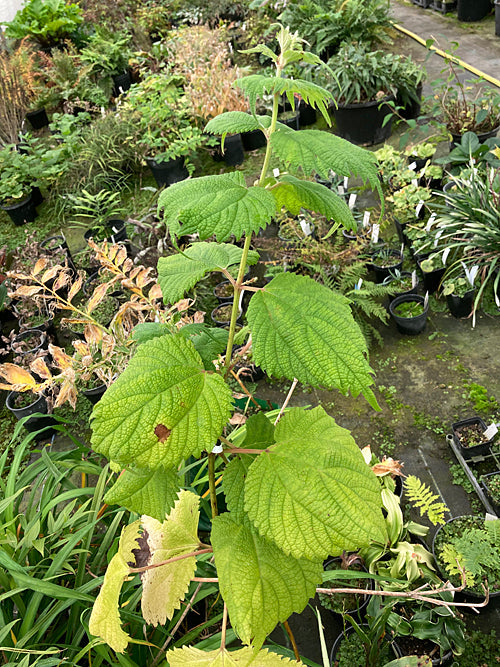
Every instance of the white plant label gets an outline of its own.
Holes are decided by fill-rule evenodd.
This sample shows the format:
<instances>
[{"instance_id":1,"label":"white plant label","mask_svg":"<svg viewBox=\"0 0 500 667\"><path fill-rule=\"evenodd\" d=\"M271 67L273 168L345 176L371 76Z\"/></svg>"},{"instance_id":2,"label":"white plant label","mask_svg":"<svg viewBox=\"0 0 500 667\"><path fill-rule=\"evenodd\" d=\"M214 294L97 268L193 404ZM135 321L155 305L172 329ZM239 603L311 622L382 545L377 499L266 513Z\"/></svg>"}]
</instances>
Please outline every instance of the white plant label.
<instances>
[{"instance_id":1,"label":"white plant label","mask_svg":"<svg viewBox=\"0 0 500 667\"><path fill-rule=\"evenodd\" d=\"M352 193L349 198L348 205L351 210L354 208L356 202L357 196L357 194L353 193Z\"/></svg>"},{"instance_id":2,"label":"white plant label","mask_svg":"<svg viewBox=\"0 0 500 667\"><path fill-rule=\"evenodd\" d=\"M429 295L428 290L425 294L424 301L424 310L428 307L428 303Z\"/></svg>"},{"instance_id":3,"label":"white plant label","mask_svg":"<svg viewBox=\"0 0 500 667\"><path fill-rule=\"evenodd\" d=\"M330 170L330 180L332 180L333 181L336 177L336 172L335 172L332 170Z\"/></svg>"},{"instance_id":4,"label":"white plant label","mask_svg":"<svg viewBox=\"0 0 500 667\"><path fill-rule=\"evenodd\" d=\"M444 266L451 250L451 248L450 247L446 247L442 254L442 262Z\"/></svg>"},{"instance_id":5,"label":"white plant label","mask_svg":"<svg viewBox=\"0 0 500 667\"><path fill-rule=\"evenodd\" d=\"M363 221L363 227L365 228L369 226L370 220L370 216L371 212L370 211L366 211L364 212Z\"/></svg>"},{"instance_id":6,"label":"white plant label","mask_svg":"<svg viewBox=\"0 0 500 667\"><path fill-rule=\"evenodd\" d=\"M218 443L216 443L213 448L212 451L213 454L220 454L223 452L223 448L222 444Z\"/></svg>"},{"instance_id":7,"label":"white plant label","mask_svg":"<svg viewBox=\"0 0 500 667\"><path fill-rule=\"evenodd\" d=\"M348 177L344 177L343 186L346 190L348 187L349 178Z\"/></svg>"},{"instance_id":8,"label":"white plant label","mask_svg":"<svg viewBox=\"0 0 500 667\"><path fill-rule=\"evenodd\" d=\"M417 167L417 163L416 162L412 162L409 166L408 169L412 171L415 171Z\"/></svg>"},{"instance_id":9,"label":"white plant label","mask_svg":"<svg viewBox=\"0 0 500 667\"><path fill-rule=\"evenodd\" d=\"M411 275L412 281L412 288L416 288L415 287L417 284L417 275L416 270L414 270Z\"/></svg>"},{"instance_id":10,"label":"white plant label","mask_svg":"<svg viewBox=\"0 0 500 667\"><path fill-rule=\"evenodd\" d=\"M361 277L356 284L355 286L355 290L360 290L363 282L363 280Z\"/></svg>"},{"instance_id":11,"label":"white plant label","mask_svg":"<svg viewBox=\"0 0 500 667\"><path fill-rule=\"evenodd\" d=\"M338 188L338 193L339 195L343 195L345 194L345 190L343 185L339 185Z\"/></svg>"},{"instance_id":12,"label":"white plant label","mask_svg":"<svg viewBox=\"0 0 500 667\"><path fill-rule=\"evenodd\" d=\"M377 243L379 238L380 226L380 224L373 224L372 228L371 239L373 243Z\"/></svg>"},{"instance_id":13,"label":"white plant label","mask_svg":"<svg viewBox=\"0 0 500 667\"><path fill-rule=\"evenodd\" d=\"M403 258L404 250L404 242L403 244L402 242L400 251L401 257L402 258Z\"/></svg>"},{"instance_id":14,"label":"white plant label","mask_svg":"<svg viewBox=\"0 0 500 667\"><path fill-rule=\"evenodd\" d=\"M434 211L429 218L425 227L425 231L430 231L434 222L436 218L436 214Z\"/></svg>"},{"instance_id":15,"label":"white plant label","mask_svg":"<svg viewBox=\"0 0 500 667\"><path fill-rule=\"evenodd\" d=\"M418 180L416 179L412 179L411 184L416 187L418 187Z\"/></svg>"},{"instance_id":16,"label":"white plant label","mask_svg":"<svg viewBox=\"0 0 500 667\"><path fill-rule=\"evenodd\" d=\"M418 218L421 212L424 205L424 201L422 200L420 200L416 207L415 212L417 218Z\"/></svg>"},{"instance_id":17,"label":"white plant label","mask_svg":"<svg viewBox=\"0 0 500 667\"><path fill-rule=\"evenodd\" d=\"M310 236L311 234L311 228L310 223L305 220L301 218L300 217L299 222L302 230L305 236Z\"/></svg>"},{"instance_id":18,"label":"white plant label","mask_svg":"<svg viewBox=\"0 0 500 667\"><path fill-rule=\"evenodd\" d=\"M491 424L484 432L483 434L485 438L489 440L495 436L497 434L498 430L496 424Z\"/></svg>"},{"instance_id":19,"label":"white plant label","mask_svg":"<svg viewBox=\"0 0 500 667\"><path fill-rule=\"evenodd\" d=\"M274 168L273 171L273 176L276 178L278 178L280 174L280 170L278 168Z\"/></svg>"}]
</instances>

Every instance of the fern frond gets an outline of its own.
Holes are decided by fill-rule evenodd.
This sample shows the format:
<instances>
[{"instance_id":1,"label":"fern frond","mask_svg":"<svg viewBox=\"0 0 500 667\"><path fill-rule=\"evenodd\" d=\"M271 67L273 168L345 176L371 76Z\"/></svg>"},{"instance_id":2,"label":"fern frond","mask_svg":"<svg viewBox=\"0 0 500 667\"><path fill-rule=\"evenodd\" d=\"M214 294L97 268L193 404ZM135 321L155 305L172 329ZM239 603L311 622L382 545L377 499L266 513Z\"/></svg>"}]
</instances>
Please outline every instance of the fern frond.
<instances>
[{"instance_id":1,"label":"fern frond","mask_svg":"<svg viewBox=\"0 0 500 667\"><path fill-rule=\"evenodd\" d=\"M421 517L426 514L433 525L445 523L444 514L449 511L446 505L438 500L439 496L435 494L422 482L415 476L411 475L406 478L404 483L405 491L409 499L420 512Z\"/></svg>"}]
</instances>

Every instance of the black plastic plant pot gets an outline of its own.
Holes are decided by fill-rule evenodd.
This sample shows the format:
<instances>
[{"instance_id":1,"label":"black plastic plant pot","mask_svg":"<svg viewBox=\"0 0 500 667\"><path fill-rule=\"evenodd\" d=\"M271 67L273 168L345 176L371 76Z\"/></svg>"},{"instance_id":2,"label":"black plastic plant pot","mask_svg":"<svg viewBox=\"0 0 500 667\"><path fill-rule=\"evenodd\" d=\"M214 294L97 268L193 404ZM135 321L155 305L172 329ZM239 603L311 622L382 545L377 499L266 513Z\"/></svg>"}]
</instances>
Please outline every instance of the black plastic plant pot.
<instances>
[{"instance_id":1,"label":"black plastic plant pot","mask_svg":"<svg viewBox=\"0 0 500 667\"><path fill-rule=\"evenodd\" d=\"M52 416L47 414L48 408L47 402L45 396L40 396L34 400L34 402L24 407L18 408L15 407L15 402L20 393L18 392L10 392L7 397L6 402L6 406L18 420L20 420L36 413L42 413L43 416L35 417L31 417L23 424L28 432L33 433L57 424L57 422ZM54 432L51 428L39 434L41 438L50 437Z\"/></svg>"},{"instance_id":2,"label":"black plastic plant pot","mask_svg":"<svg viewBox=\"0 0 500 667\"><path fill-rule=\"evenodd\" d=\"M386 116L392 112L391 108L381 100L358 104L354 104L340 105L332 110L340 136L355 144L364 145L371 145L381 143L390 137L392 130L392 119L383 126L383 122ZM393 96L385 100L394 100Z\"/></svg>"},{"instance_id":3,"label":"black plastic plant pot","mask_svg":"<svg viewBox=\"0 0 500 667\"><path fill-rule=\"evenodd\" d=\"M286 119L281 119L278 115L278 122L279 122L294 130L299 130L299 112L297 111L295 115Z\"/></svg>"},{"instance_id":4,"label":"black plastic plant pot","mask_svg":"<svg viewBox=\"0 0 500 667\"><path fill-rule=\"evenodd\" d=\"M452 424L452 431L453 439L460 452L466 460L468 460L476 456L482 456L490 454L490 446L495 439L495 436L486 441L476 445L468 446L460 436L460 430L475 426L479 427L479 431L482 433L486 432L487 427L486 423L479 417L473 417Z\"/></svg>"},{"instance_id":5,"label":"black plastic plant pot","mask_svg":"<svg viewBox=\"0 0 500 667\"><path fill-rule=\"evenodd\" d=\"M500 479L500 471L490 473L486 474L481 478L482 485L485 491L488 496L492 506L497 516L500 517L500 498L492 493L490 486L491 482L495 479L496 480Z\"/></svg>"},{"instance_id":6,"label":"black plastic plant pot","mask_svg":"<svg viewBox=\"0 0 500 667\"><path fill-rule=\"evenodd\" d=\"M491 8L491 0L458 0L457 7L457 17L459 21L468 22L480 21L487 16Z\"/></svg>"},{"instance_id":7,"label":"black plastic plant pot","mask_svg":"<svg viewBox=\"0 0 500 667\"><path fill-rule=\"evenodd\" d=\"M126 229L125 222L120 219L109 219L106 224L109 230L106 240L111 243L125 243L128 239L128 235ZM88 242L92 238L94 238L97 234L96 230L91 228L84 233L84 239Z\"/></svg>"},{"instance_id":8,"label":"black plastic plant pot","mask_svg":"<svg viewBox=\"0 0 500 667\"><path fill-rule=\"evenodd\" d=\"M481 144L485 143L487 139L494 138L496 137L500 129L500 126L499 126L489 131L481 133L476 133L479 141ZM450 150L452 150L456 147L461 145L462 134L450 133L452 137L452 141L450 143Z\"/></svg>"},{"instance_id":9,"label":"black plastic plant pot","mask_svg":"<svg viewBox=\"0 0 500 667\"><path fill-rule=\"evenodd\" d=\"M403 94L398 92L396 99L396 106L401 107L400 113L403 118L407 120L418 118L420 116L423 85L419 82L414 92L414 96L405 101ZM418 159L410 159L410 163L416 160L417 164L417 170L423 168L418 166Z\"/></svg>"},{"instance_id":10,"label":"black plastic plant pot","mask_svg":"<svg viewBox=\"0 0 500 667\"><path fill-rule=\"evenodd\" d=\"M184 164L184 157L179 157L168 161L159 162L151 158L147 158L146 162L151 171L158 186L159 187L167 187L175 183L186 179L190 175Z\"/></svg>"},{"instance_id":11,"label":"black plastic plant pot","mask_svg":"<svg viewBox=\"0 0 500 667\"><path fill-rule=\"evenodd\" d=\"M239 134L226 136L224 143L224 152L222 155L222 159L227 166L236 166L243 163L244 159L244 150L241 135Z\"/></svg>"},{"instance_id":12,"label":"black plastic plant pot","mask_svg":"<svg viewBox=\"0 0 500 667\"><path fill-rule=\"evenodd\" d=\"M450 313L456 318L466 318L471 314L474 302L475 290L471 289L462 296L458 296L453 294L446 296L447 303Z\"/></svg>"},{"instance_id":13,"label":"black plastic plant pot","mask_svg":"<svg viewBox=\"0 0 500 667\"><path fill-rule=\"evenodd\" d=\"M34 130L38 130L49 125L49 120L45 108L34 110L26 113L26 118L29 122Z\"/></svg>"},{"instance_id":14,"label":"black plastic plant pot","mask_svg":"<svg viewBox=\"0 0 500 667\"><path fill-rule=\"evenodd\" d=\"M345 661L339 661L339 653L341 648L341 644L344 639L354 633L354 628L349 626L346 630L338 635L333 645L330 656L330 663L331 667L352 667L352 663L347 664ZM381 663L384 664L396 658L402 657L402 654L398 646L395 641L387 642L389 649L389 657ZM368 629L368 625L364 624L361 626L364 630Z\"/></svg>"},{"instance_id":15,"label":"black plastic plant pot","mask_svg":"<svg viewBox=\"0 0 500 667\"><path fill-rule=\"evenodd\" d=\"M0 204L0 208L6 212L16 226L22 226L28 222L32 222L37 218L38 214L31 194L29 196L18 203L10 205L6 205Z\"/></svg>"},{"instance_id":16,"label":"black plastic plant pot","mask_svg":"<svg viewBox=\"0 0 500 667\"><path fill-rule=\"evenodd\" d=\"M389 311L392 318L396 324L398 331L403 334L410 335L416 335L421 333L425 330L428 310L428 303L427 305L422 313L412 317L403 317L395 312L398 306L404 303L417 303L423 305L424 307L425 299L422 295L415 294L397 296L389 305Z\"/></svg>"},{"instance_id":17,"label":"black plastic plant pot","mask_svg":"<svg viewBox=\"0 0 500 667\"><path fill-rule=\"evenodd\" d=\"M495 0L495 35L499 37L500 37L500 0Z\"/></svg>"},{"instance_id":18,"label":"black plastic plant pot","mask_svg":"<svg viewBox=\"0 0 500 667\"><path fill-rule=\"evenodd\" d=\"M315 108L308 104L303 100L301 100L298 107L299 111L299 128L304 127L311 125L315 123L317 119L317 113Z\"/></svg>"},{"instance_id":19,"label":"black plastic plant pot","mask_svg":"<svg viewBox=\"0 0 500 667\"><path fill-rule=\"evenodd\" d=\"M13 352L22 356L35 353L43 349L46 344L47 337L44 330L37 328L30 328L23 331L15 336L12 345L16 344L31 338L35 341L35 344L29 343L29 349L22 351L15 351L13 348Z\"/></svg>"},{"instance_id":20,"label":"black plastic plant pot","mask_svg":"<svg viewBox=\"0 0 500 667\"><path fill-rule=\"evenodd\" d=\"M345 608L342 610L336 611L329 606L325 606L322 596L327 594L321 594L319 598L323 607L339 617L344 613L348 613L359 620L365 619L366 614L366 610L371 596L364 594L350 594L350 599L353 604L352 608ZM336 569L340 570L342 566L342 559L339 557L331 558L324 562L323 568L326 572L329 569L335 570ZM374 586L374 579L362 578L362 583L358 588L373 590ZM336 580L335 585L344 587L343 581ZM367 573L368 571L361 562L361 572ZM352 579L348 582L351 587L357 587ZM348 568L349 572L357 571L351 568ZM329 588L324 582L323 587Z\"/></svg>"},{"instance_id":21,"label":"black plastic plant pot","mask_svg":"<svg viewBox=\"0 0 500 667\"><path fill-rule=\"evenodd\" d=\"M33 203L35 207L39 206L43 201L44 199L39 187L37 186L33 186L31 194Z\"/></svg>"},{"instance_id":22,"label":"black plastic plant pot","mask_svg":"<svg viewBox=\"0 0 500 667\"><path fill-rule=\"evenodd\" d=\"M103 384L98 386L91 389L85 390L82 393L90 402L93 405L97 404L104 394L107 389L108 388L106 384Z\"/></svg>"},{"instance_id":23,"label":"black plastic plant pot","mask_svg":"<svg viewBox=\"0 0 500 667\"><path fill-rule=\"evenodd\" d=\"M114 86L113 89L113 95L116 97L121 94L126 92L131 88L132 82L130 72L127 71L112 77Z\"/></svg>"},{"instance_id":24,"label":"black plastic plant pot","mask_svg":"<svg viewBox=\"0 0 500 667\"><path fill-rule=\"evenodd\" d=\"M414 656L419 657L433 653L431 654L437 657L431 657L431 663L432 667L445 667L451 664L453 658L453 654L451 650L449 650L441 656L439 654L439 646L430 639L422 640L410 635L408 636L398 636L398 645L404 657L408 657L409 658ZM420 651L418 648L420 645ZM417 649L418 653L415 652Z\"/></svg>"},{"instance_id":25,"label":"black plastic plant pot","mask_svg":"<svg viewBox=\"0 0 500 667\"><path fill-rule=\"evenodd\" d=\"M424 292L431 294L435 293L439 288L447 268L443 267L429 272L422 271L423 279L423 288ZM421 269L421 267L419 260L419 265Z\"/></svg>"},{"instance_id":26,"label":"black plastic plant pot","mask_svg":"<svg viewBox=\"0 0 500 667\"><path fill-rule=\"evenodd\" d=\"M431 0L412 0L414 4L421 7L425 9L429 7L431 3Z\"/></svg>"},{"instance_id":27,"label":"black plastic plant pot","mask_svg":"<svg viewBox=\"0 0 500 667\"><path fill-rule=\"evenodd\" d=\"M379 284L381 283L393 273L401 270L403 263L403 257L399 251L390 251L391 262L390 265L381 266L377 264L378 259L376 254L373 256L371 268L375 275L375 282Z\"/></svg>"},{"instance_id":28,"label":"black plastic plant pot","mask_svg":"<svg viewBox=\"0 0 500 667\"><path fill-rule=\"evenodd\" d=\"M233 302L234 291L229 280L220 282L214 287L213 294L218 300L220 304L225 304Z\"/></svg>"},{"instance_id":29,"label":"black plastic plant pot","mask_svg":"<svg viewBox=\"0 0 500 667\"><path fill-rule=\"evenodd\" d=\"M457 0L433 0L431 7L435 10L444 13L450 12L456 9L457 4Z\"/></svg>"},{"instance_id":30,"label":"black plastic plant pot","mask_svg":"<svg viewBox=\"0 0 500 667\"><path fill-rule=\"evenodd\" d=\"M418 288L419 284L418 277L416 283L416 284L409 289L408 290L402 291L393 295L389 295L389 302L392 302L396 298L400 296L410 295L418 293ZM402 272L400 277L410 277L412 274L409 272ZM386 280L385 283L390 285L397 278L394 278L390 281ZM398 479L400 478L395 478Z\"/></svg>"},{"instance_id":31,"label":"black plastic plant pot","mask_svg":"<svg viewBox=\"0 0 500 667\"><path fill-rule=\"evenodd\" d=\"M265 146L267 142L265 136L262 131L257 129L258 130L254 130L242 133L241 136L243 147L245 151L251 151L256 150Z\"/></svg>"},{"instance_id":32,"label":"black plastic plant pot","mask_svg":"<svg viewBox=\"0 0 500 667\"><path fill-rule=\"evenodd\" d=\"M212 310L211 314L211 318L215 325L220 328L225 328L229 327L230 323L230 319L225 312L221 312L221 310L227 308L227 306L231 306L233 304L227 303L218 306ZM237 325L242 325L241 310L236 321Z\"/></svg>"}]
</instances>

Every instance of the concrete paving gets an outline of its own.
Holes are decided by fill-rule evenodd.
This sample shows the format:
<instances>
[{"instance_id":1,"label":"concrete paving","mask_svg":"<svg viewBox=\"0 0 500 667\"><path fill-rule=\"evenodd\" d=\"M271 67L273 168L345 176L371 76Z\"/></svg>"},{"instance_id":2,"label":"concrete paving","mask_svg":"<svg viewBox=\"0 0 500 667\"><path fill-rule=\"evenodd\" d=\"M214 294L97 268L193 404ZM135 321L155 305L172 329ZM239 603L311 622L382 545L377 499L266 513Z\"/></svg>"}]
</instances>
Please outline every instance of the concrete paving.
<instances>
[{"instance_id":1,"label":"concrete paving","mask_svg":"<svg viewBox=\"0 0 500 667\"><path fill-rule=\"evenodd\" d=\"M467 63L494 78L500 79L500 37L495 37L495 27L494 14L477 23L465 23L459 22L455 15L443 15L431 9L425 9L407 2L391 0L391 12L395 22L425 40L433 37L436 41L435 45L444 50L452 50L454 41L459 44L455 54ZM424 52L424 47L420 47Z\"/></svg>"}]
</instances>

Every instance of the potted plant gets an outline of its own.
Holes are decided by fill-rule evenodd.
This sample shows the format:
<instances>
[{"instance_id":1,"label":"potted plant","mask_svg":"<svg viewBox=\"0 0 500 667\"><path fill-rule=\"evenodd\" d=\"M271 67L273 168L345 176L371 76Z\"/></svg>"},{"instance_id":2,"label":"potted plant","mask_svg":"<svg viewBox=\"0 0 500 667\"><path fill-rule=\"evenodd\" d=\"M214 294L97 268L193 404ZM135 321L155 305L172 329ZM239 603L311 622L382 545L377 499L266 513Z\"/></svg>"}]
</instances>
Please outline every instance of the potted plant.
<instances>
[{"instance_id":1,"label":"potted plant","mask_svg":"<svg viewBox=\"0 0 500 667\"><path fill-rule=\"evenodd\" d=\"M435 292L440 288L442 280L445 274L446 268L443 258L443 252L434 252L428 257L419 262L419 266L423 274L423 287L425 291L431 294Z\"/></svg>"},{"instance_id":2,"label":"potted plant","mask_svg":"<svg viewBox=\"0 0 500 667\"><path fill-rule=\"evenodd\" d=\"M410 182L386 197L386 201L390 203L390 209L400 242L407 244L411 240L407 229L409 224L425 217L428 212L428 208L426 204L430 199L432 195L427 188L420 186L414 182Z\"/></svg>"},{"instance_id":3,"label":"potted plant","mask_svg":"<svg viewBox=\"0 0 500 667\"><path fill-rule=\"evenodd\" d=\"M168 186L185 178L192 172L194 168L189 158L204 142L202 132L195 126L188 100L180 90L181 79L175 76L162 74L148 76L138 84L134 84L130 89L126 98L119 103L119 112L124 118L134 122L136 129L136 141L159 187Z\"/></svg>"},{"instance_id":4,"label":"potted plant","mask_svg":"<svg viewBox=\"0 0 500 667\"><path fill-rule=\"evenodd\" d=\"M405 150L405 154L407 157L409 163L415 163L416 171L420 170L426 166L427 162L431 160L436 151L436 147L435 143L426 141L408 146Z\"/></svg>"},{"instance_id":5,"label":"potted plant","mask_svg":"<svg viewBox=\"0 0 500 667\"><path fill-rule=\"evenodd\" d=\"M392 111L388 104L389 100L394 102L397 88L394 72L394 56L380 51L370 51L363 45L344 44L328 62L331 73L323 75L326 85L333 92L336 104L332 110L340 135L356 144L374 144L383 142L391 135L392 120L385 118L392 115Z\"/></svg>"},{"instance_id":6,"label":"potted plant","mask_svg":"<svg viewBox=\"0 0 500 667\"><path fill-rule=\"evenodd\" d=\"M421 333L425 329L428 309L428 303L426 297L416 294L397 296L389 305L389 312L397 327L398 331L405 334L415 335Z\"/></svg>"},{"instance_id":7,"label":"potted plant","mask_svg":"<svg viewBox=\"0 0 500 667\"><path fill-rule=\"evenodd\" d=\"M309 239L315 239L315 226L312 220L312 217L304 213L302 213L295 217L289 216L284 216L279 220L278 237L284 242L286 246L293 247L300 244Z\"/></svg>"},{"instance_id":8,"label":"potted plant","mask_svg":"<svg viewBox=\"0 0 500 667\"><path fill-rule=\"evenodd\" d=\"M453 277L447 275L443 283L442 291L447 300L447 304L451 314L457 318L468 317L471 315L474 303L474 294L475 296L474 281L478 270L477 266L469 270L464 264L464 274Z\"/></svg>"},{"instance_id":9,"label":"potted plant","mask_svg":"<svg viewBox=\"0 0 500 667\"><path fill-rule=\"evenodd\" d=\"M15 225L22 225L28 222L33 222L38 215L32 196L33 187L37 184L36 177L36 163L31 155L19 152L14 145L7 145L0 149L0 206L9 216Z\"/></svg>"},{"instance_id":10,"label":"potted plant","mask_svg":"<svg viewBox=\"0 0 500 667\"><path fill-rule=\"evenodd\" d=\"M127 235L124 221L118 217L123 211L120 193L106 189L101 190L93 194L87 190L83 189L77 194L68 195L75 218L72 224L76 227L82 227L86 229L84 236L86 240L93 238L97 241L109 240L113 243L127 240ZM91 220L91 229L87 228Z\"/></svg>"},{"instance_id":11,"label":"potted plant","mask_svg":"<svg viewBox=\"0 0 500 667\"><path fill-rule=\"evenodd\" d=\"M90 38L85 46L80 52L81 61L89 67L89 75L94 76L98 83L109 96L113 92L116 97L121 93L128 91L132 83L128 67L129 59L131 55L130 44L130 35L123 33L108 34L102 30L97 30Z\"/></svg>"},{"instance_id":12,"label":"potted plant","mask_svg":"<svg viewBox=\"0 0 500 667\"><path fill-rule=\"evenodd\" d=\"M490 445L494 442L495 436L490 437L485 434L487 427L484 421L479 417L471 417L452 424L452 429L453 439L459 450L467 461L474 456L489 454L490 449Z\"/></svg>"},{"instance_id":13,"label":"potted plant","mask_svg":"<svg viewBox=\"0 0 500 667\"><path fill-rule=\"evenodd\" d=\"M399 270L394 270L384 279L384 284L389 285L395 290L393 295L389 295L389 300L392 301L397 296L408 294L417 294L419 282L416 272L411 273L406 271L401 273Z\"/></svg>"},{"instance_id":14,"label":"potted plant","mask_svg":"<svg viewBox=\"0 0 500 667\"><path fill-rule=\"evenodd\" d=\"M374 251L372 255L371 268L375 274L375 283L382 283L389 277L392 272L401 270L403 263L403 256L400 250L383 247Z\"/></svg>"},{"instance_id":15,"label":"potted plant","mask_svg":"<svg viewBox=\"0 0 500 667\"><path fill-rule=\"evenodd\" d=\"M357 616L360 619L364 617L369 600L369 596L352 593L336 594L319 593L318 596L320 603L324 608L340 615L349 614ZM349 554L344 552L341 556L327 560L324 565L324 571L343 569L350 572L362 572L367 573L367 570L358 554L354 553ZM373 580L364 578L354 579L348 579L347 585L357 589L369 588L373 588ZM338 580L335 579L327 580L322 581L325 588L334 587Z\"/></svg>"},{"instance_id":16,"label":"potted plant","mask_svg":"<svg viewBox=\"0 0 500 667\"><path fill-rule=\"evenodd\" d=\"M497 516L500 516L500 471L490 473L481 476L480 480L492 504Z\"/></svg>"}]
</instances>

